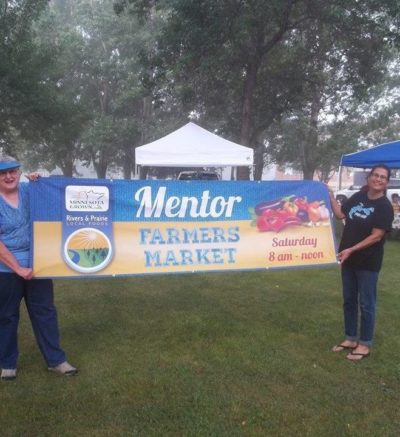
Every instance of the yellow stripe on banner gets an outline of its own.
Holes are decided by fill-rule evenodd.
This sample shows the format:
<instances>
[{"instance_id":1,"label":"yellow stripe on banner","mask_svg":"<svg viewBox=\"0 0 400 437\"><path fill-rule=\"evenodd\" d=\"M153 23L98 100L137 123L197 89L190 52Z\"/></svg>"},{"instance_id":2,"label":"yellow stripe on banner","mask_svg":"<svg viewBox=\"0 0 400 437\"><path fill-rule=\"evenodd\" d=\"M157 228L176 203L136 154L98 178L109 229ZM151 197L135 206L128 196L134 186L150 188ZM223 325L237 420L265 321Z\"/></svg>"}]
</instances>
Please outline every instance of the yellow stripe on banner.
<instances>
[{"instance_id":1,"label":"yellow stripe on banner","mask_svg":"<svg viewBox=\"0 0 400 437\"><path fill-rule=\"evenodd\" d=\"M261 232L247 221L192 222L113 222L113 260L102 270L87 276L147 274L199 271L232 270L307 266L334 263L336 258L331 226L328 221L320 226L290 226L279 232ZM62 222L34 222L34 273L36 277L49 277L84 276L68 266L63 259Z\"/></svg>"}]
</instances>

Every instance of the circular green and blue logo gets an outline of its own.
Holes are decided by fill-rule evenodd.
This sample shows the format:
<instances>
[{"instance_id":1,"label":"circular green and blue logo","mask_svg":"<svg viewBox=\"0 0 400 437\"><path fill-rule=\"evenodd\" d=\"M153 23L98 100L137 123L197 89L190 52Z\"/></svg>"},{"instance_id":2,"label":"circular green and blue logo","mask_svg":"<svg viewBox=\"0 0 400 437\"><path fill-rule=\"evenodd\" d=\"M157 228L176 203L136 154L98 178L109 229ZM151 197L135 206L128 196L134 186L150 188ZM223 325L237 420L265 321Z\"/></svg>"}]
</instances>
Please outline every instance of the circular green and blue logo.
<instances>
[{"instance_id":1,"label":"circular green and blue logo","mask_svg":"<svg viewBox=\"0 0 400 437\"><path fill-rule=\"evenodd\" d=\"M74 270L81 273L92 273L97 272L105 268L111 260L113 252L111 243L108 237L102 232L93 228L82 228L70 234L64 244L64 258L67 264Z\"/></svg>"}]
</instances>

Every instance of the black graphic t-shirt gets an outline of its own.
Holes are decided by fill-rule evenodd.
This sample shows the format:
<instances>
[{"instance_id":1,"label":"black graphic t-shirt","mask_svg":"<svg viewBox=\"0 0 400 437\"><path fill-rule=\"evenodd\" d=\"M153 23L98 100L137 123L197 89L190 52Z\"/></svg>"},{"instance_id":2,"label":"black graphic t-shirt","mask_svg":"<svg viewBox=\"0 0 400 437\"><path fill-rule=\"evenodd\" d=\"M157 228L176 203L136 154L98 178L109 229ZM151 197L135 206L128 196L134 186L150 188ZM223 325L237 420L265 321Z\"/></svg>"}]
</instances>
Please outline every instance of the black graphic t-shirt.
<instances>
[{"instance_id":1,"label":"black graphic t-shirt","mask_svg":"<svg viewBox=\"0 0 400 437\"><path fill-rule=\"evenodd\" d=\"M369 236L374 228L390 231L393 219L393 209L389 200L384 196L374 200L369 199L367 193L361 191L354 194L342 207L342 211L346 216L343 234L339 247L339 251L352 247ZM378 272L381 268L383 256L384 237L382 240L364 249L356 251L345 261L346 265L353 268L363 270L374 271Z\"/></svg>"}]
</instances>

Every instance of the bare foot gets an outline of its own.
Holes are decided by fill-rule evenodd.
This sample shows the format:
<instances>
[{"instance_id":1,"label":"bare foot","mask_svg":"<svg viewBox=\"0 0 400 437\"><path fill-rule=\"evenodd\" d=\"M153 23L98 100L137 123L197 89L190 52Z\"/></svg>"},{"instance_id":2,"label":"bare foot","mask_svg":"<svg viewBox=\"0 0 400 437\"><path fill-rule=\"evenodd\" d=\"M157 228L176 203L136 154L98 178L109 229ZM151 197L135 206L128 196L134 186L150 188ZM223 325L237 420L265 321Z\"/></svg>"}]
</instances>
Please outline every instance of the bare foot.
<instances>
[{"instance_id":1,"label":"bare foot","mask_svg":"<svg viewBox=\"0 0 400 437\"><path fill-rule=\"evenodd\" d=\"M370 350L368 346L363 345L359 345L347 355L347 359L348 359L352 361L359 361L369 356L370 354Z\"/></svg>"},{"instance_id":2,"label":"bare foot","mask_svg":"<svg viewBox=\"0 0 400 437\"><path fill-rule=\"evenodd\" d=\"M343 342L339 344L334 346L331 350L333 351L331 352L340 352L344 350L353 350L357 348L358 344L356 341L346 340L343 341Z\"/></svg>"}]
</instances>

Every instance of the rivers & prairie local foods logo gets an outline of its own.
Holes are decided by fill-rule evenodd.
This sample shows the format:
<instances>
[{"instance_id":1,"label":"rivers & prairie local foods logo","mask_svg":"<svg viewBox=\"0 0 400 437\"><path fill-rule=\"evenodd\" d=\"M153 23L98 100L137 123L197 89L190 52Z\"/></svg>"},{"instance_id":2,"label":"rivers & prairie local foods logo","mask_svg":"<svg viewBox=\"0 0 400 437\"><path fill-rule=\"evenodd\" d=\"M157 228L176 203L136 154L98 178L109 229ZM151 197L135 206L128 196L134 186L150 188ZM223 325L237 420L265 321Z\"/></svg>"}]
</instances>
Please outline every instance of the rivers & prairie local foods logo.
<instances>
[{"instance_id":1,"label":"rivers & prairie local foods logo","mask_svg":"<svg viewBox=\"0 0 400 437\"><path fill-rule=\"evenodd\" d=\"M108 237L102 232L94 228L83 228L71 233L65 242L64 247L64 258L67 264L74 270L83 273L92 273L101 270L107 266L112 257L112 246Z\"/></svg>"},{"instance_id":2,"label":"rivers & prairie local foods logo","mask_svg":"<svg viewBox=\"0 0 400 437\"><path fill-rule=\"evenodd\" d=\"M255 225L260 232L279 232L288 227L301 225L310 227L314 226L329 225L329 211L323 201L316 200L309 202L306 197L302 197L292 195L270 201L262 202L256 205L254 209L249 209L253 219L253 225Z\"/></svg>"}]
</instances>

